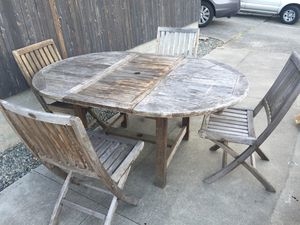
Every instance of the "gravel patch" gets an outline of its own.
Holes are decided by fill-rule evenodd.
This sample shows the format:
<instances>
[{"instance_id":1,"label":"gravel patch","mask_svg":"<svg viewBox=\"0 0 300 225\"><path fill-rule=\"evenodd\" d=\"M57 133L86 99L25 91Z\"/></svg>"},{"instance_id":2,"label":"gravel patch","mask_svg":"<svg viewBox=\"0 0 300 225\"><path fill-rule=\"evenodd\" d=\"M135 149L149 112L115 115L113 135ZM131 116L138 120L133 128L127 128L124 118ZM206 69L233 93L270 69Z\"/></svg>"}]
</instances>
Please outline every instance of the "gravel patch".
<instances>
[{"instance_id":1,"label":"gravel patch","mask_svg":"<svg viewBox=\"0 0 300 225\"><path fill-rule=\"evenodd\" d=\"M218 39L213 38L209 37L201 37L200 39L198 51L198 57L201 57L207 54L217 47L221 47L224 43L224 42Z\"/></svg>"},{"instance_id":2,"label":"gravel patch","mask_svg":"<svg viewBox=\"0 0 300 225\"><path fill-rule=\"evenodd\" d=\"M17 180L25 175L33 169L40 165L40 163L37 159L33 157L29 150L26 148L24 144L20 143L12 148L7 149L2 153L0 153L0 192L5 188ZM223 45L225 43L222 41L214 38L206 37L201 37L199 44L198 57L201 57L207 54L214 49ZM114 115L116 113L109 110L95 110L95 112L99 118L105 121ZM87 119L89 123L92 119L89 115Z\"/></svg>"},{"instance_id":3,"label":"gravel patch","mask_svg":"<svg viewBox=\"0 0 300 225\"><path fill-rule=\"evenodd\" d=\"M40 162L32 156L32 154L27 149L24 145L23 143L20 143L15 146L6 150L2 153L0 155L0 191L1 191L8 186L14 182L28 173L31 169L35 168L40 165Z\"/></svg>"}]
</instances>

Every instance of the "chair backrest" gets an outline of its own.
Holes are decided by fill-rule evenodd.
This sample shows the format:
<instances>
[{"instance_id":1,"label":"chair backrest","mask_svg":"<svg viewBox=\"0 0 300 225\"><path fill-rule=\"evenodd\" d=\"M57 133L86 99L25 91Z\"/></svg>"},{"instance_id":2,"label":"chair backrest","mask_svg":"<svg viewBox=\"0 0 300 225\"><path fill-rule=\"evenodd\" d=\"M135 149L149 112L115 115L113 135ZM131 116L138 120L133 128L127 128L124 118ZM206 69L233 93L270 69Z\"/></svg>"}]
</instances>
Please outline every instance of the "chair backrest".
<instances>
[{"instance_id":1,"label":"chair backrest","mask_svg":"<svg viewBox=\"0 0 300 225\"><path fill-rule=\"evenodd\" d=\"M13 55L21 71L29 86L32 87L32 84L31 84L34 74L38 72L38 71L46 66L51 64L62 59L57 48L53 40L49 39L41 42L18 49L13 51Z\"/></svg>"},{"instance_id":2,"label":"chair backrest","mask_svg":"<svg viewBox=\"0 0 300 225\"><path fill-rule=\"evenodd\" d=\"M67 115L47 113L28 109L14 105L0 99L0 108L7 120L27 146L32 153L44 163L54 165L66 171L72 171L87 176L100 178L110 183L114 183L111 178L100 162L81 121L78 117Z\"/></svg>"},{"instance_id":3,"label":"chair backrest","mask_svg":"<svg viewBox=\"0 0 300 225\"><path fill-rule=\"evenodd\" d=\"M157 46L156 53L162 55L169 55L176 56L180 55L189 56L195 56L197 55L197 51L199 40L199 29L183 28L162 27L158 27L157 36Z\"/></svg>"},{"instance_id":4,"label":"chair backrest","mask_svg":"<svg viewBox=\"0 0 300 225\"><path fill-rule=\"evenodd\" d=\"M287 112L297 97L300 92L300 55L294 51L290 56L284 67L277 78L274 83L264 97L259 103L254 110L254 116L256 116L263 107L265 111L267 116L268 121L268 125L258 139L259 145L266 139L279 123Z\"/></svg>"}]
</instances>

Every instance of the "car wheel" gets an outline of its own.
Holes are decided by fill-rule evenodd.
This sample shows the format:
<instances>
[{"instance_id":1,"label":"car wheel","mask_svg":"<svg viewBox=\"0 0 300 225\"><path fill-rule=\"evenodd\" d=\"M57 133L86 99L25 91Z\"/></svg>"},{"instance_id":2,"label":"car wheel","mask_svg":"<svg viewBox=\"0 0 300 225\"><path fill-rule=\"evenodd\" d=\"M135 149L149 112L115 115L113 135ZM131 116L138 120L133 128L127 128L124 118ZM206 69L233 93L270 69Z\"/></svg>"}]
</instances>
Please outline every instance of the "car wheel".
<instances>
[{"instance_id":1,"label":"car wheel","mask_svg":"<svg viewBox=\"0 0 300 225\"><path fill-rule=\"evenodd\" d=\"M212 20L214 16L214 11L212 6L208 3L204 1L202 1L201 6L199 22L199 27L204 27L208 25Z\"/></svg>"},{"instance_id":2,"label":"car wheel","mask_svg":"<svg viewBox=\"0 0 300 225\"><path fill-rule=\"evenodd\" d=\"M291 5L292 6L287 6L283 9L282 10L280 14L280 18L282 23L289 24L293 24L297 22L299 18L299 8Z\"/></svg>"}]
</instances>

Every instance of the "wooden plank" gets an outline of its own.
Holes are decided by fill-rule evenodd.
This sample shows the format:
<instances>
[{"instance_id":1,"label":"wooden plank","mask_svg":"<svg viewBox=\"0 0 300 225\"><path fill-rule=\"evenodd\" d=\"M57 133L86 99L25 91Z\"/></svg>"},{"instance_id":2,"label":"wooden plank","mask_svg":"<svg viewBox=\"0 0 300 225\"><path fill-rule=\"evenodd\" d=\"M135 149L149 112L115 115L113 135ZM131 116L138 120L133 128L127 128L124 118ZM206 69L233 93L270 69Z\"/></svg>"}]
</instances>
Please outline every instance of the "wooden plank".
<instances>
[{"instance_id":1,"label":"wooden plank","mask_svg":"<svg viewBox=\"0 0 300 225\"><path fill-rule=\"evenodd\" d=\"M183 138L184 140L188 140L189 138L190 123L190 119L189 117L186 117L182 118L182 127L186 127L186 132Z\"/></svg>"},{"instance_id":2,"label":"wooden plank","mask_svg":"<svg viewBox=\"0 0 300 225\"><path fill-rule=\"evenodd\" d=\"M67 58L68 57L67 50L65 44L64 37L62 29L61 20L59 17L56 4L56 0L49 0L50 11L51 11L52 16L55 30L57 38L58 39L61 52L63 58Z\"/></svg>"},{"instance_id":3,"label":"wooden plank","mask_svg":"<svg viewBox=\"0 0 300 225\"><path fill-rule=\"evenodd\" d=\"M38 49L38 51L40 54L42 58L46 65L50 65L51 63L47 57L45 52L44 52L43 48L39 48L41 49Z\"/></svg>"},{"instance_id":4,"label":"wooden plank","mask_svg":"<svg viewBox=\"0 0 300 225\"><path fill-rule=\"evenodd\" d=\"M37 71L41 70L43 68L39 61L37 57L34 53L35 52L31 52L29 53L31 57L34 62L34 64L37 68Z\"/></svg>"},{"instance_id":5,"label":"wooden plank","mask_svg":"<svg viewBox=\"0 0 300 225\"><path fill-rule=\"evenodd\" d=\"M100 72L95 76L94 76L90 79L81 84L78 85L68 91L68 93L76 93L93 84L100 80L102 78L110 73L122 65L126 63L133 58L137 57L137 55L135 54L130 54L123 59L116 63L104 70Z\"/></svg>"},{"instance_id":6,"label":"wooden plank","mask_svg":"<svg viewBox=\"0 0 300 225\"><path fill-rule=\"evenodd\" d=\"M212 128L207 128L207 131L211 131L213 133L217 132L218 133L227 135L242 136L248 137L248 133L241 132L237 130L227 130L215 128L214 127Z\"/></svg>"},{"instance_id":7,"label":"wooden plank","mask_svg":"<svg viewBox=\"0 0 300 225\"><path fill-rule=\"evenodd\" d=\"M234 121L233 122L235 121L239 123L247 123L247 119L246 118L248 117L235 117L223 115L224 114L218 115L219 114L215 115L214 114L210 116L214 119L215 119L216 116L216 119L222 119L230 121Z\"/></svg>"},{"instance_id":8,"label":"wooden plank","mask_svg":"<svg viewBox=\"0 0 300 225\"><path fill-rule=\"evenodd\" d=\"M34 75L38 70L34 62L29 53L27 53L24 55L27 60L26 60L28 64L27 63L29 69L29 66L32 70Z\"/></svg>"},{"instance_id":9,"label":"wooden plank","mask_svg":"<svg viewBox=\"0 0 300 225\"><path fill-rule=\"evenodd\" d=\"M46 47L47 46L43 47L43 49L47 58L50 62L50 64L54 63L55 61L52 56L48 48Z\"/></svg>"},{"instance_id":10,"label":"wooden plank","mask_svg":"<svg viewBox=\"0 0 300 225\"><path fill-rule=\"evenodd\" d=\"M237 120L233 120L229 118L228 119L224 118L217 117L213 116L211 116L211 121L214 122L227 123L225 124L234 125L232 126L237 125L243 127L247 127L248 125L247 120L241 120L243 121Z\"/></svg>"},{"instance_id":11,"label":"wooden plank","mask_svg":"<svg viewBox=\"0 0 300 225\"><path fill-rule=\"evenodd\" d=\"M197 29L185 28L163 27L158 27L157 36L157 48L156 52L161 55L172 55L174 56L183 54L184 55L188 55L195 56L197 52L199 36L199 30Z\"/></svg>"},{"instance_id":12,"label":"wooden plank","mask_svg":"<svg viewBox=\"0 0 300 225\"><path fill-rule=\"evenodd\" d=\"M106 219L105 218L105 215L101 213L95 211L77 204L65 199L62 199L62 204L79 211L102 220Z\"/></svg>"},{"instance_id":13,"label":"wooden plank","mask_svg":"<svg viewBox=\"0 0 300 225\"><path fill-rule=\"evenodd\" d=\"M138 140L140 140L154 144L156 143L156 136L142 133L138 132L135 132L123 129L113 128L112 127L105 131L109 134L112 134L118 136L124 137L131 138ZM168 138L167 143L167 147L171 147L174 143L174 140Z\"/></svg>"},{"instance_id":14,"label":"wooden plank","mask_svg":"<svg viewBox=\"0 0 300 225\"><path fill-rule=\"evenodd\" d=\"M167 167L168 167L172 160L179 146L179 145L184 138L185 134L186 136L187 131L187 127L184 127L180 129L180 131L175 139L174 143L168 155L167 160Z\"/></svg>"},{"instance_id":15,"label":"wooden plank","mask_svg":"<svg viewBox=\"0 0 300 225\"><path fill-rule=\"evenodd\" d=\"M58 220L58 217L62 207L62 201L65 197L67 193L69 187L70 181L72 177L72 172L69 172L67 177L60 192L59 196L55 204L55 206L52 214L50 220L50 225L54 225L57 224Z\"/></svg>"},{"instance_id":16,"label":"wooden plank","mask_svg":"<svg viewBox=\"0 0 300 225\"><path fill-rule=\"evenodd\" d=\"M233 127L218 125L209 123L208 128L210 130L216 130L221 131L221 130L225 132L228 131L230 131L238 133L248 134L248 129L246 128L247 129L242 129Z\"/></svg>"},{"instance_id":17,"label":"wooden plank","mask_svg":"<svg viewBox=\"0 0 300 225\"><path fill-rule=\"evenodd\" d=\"M166 153L167 145L167 135L168 119L166 118L157 118L156 121L156 156L155 175L155 179L154 184L162 188L166 185L167 167L167 151Z\"/></svg>"},{"instance_id":18,"label":"wooden plank","mask_svg":"<svg viewBox=\"0 0 300 225\"><path fill-rule=\"evenodd\" d=\"M222 127L226 127L238 129L243 130L248 130L248 127L246 123L242 125L239 124L239 125L228 123L226 122L228 121L224 121L218 120L220 121L211 120L210 123L210 125Z\"/></svg>"},{"instance_id":19,"label":"wooden plank","mask_svg":"<svg viewBox=\"0 0 300 225\"><path fill-rule=\"evenodd\" d=\"M82 0L72 1L59 1L55 0L41 1L29 0L31 1L21 1L14 0L10 1L1 1L1 17L0 21L2 29L1 37L6 43L0 45L4 49L0 66L7 82L0 87L0 90L6 97L20 91L25 90L27 86L11 57L11 51L17 48L50 38L53 38L60 48L63 58L67 58L67 51L72 56L85 53L115 50L126 50L150 40L154 38L158 26L161 25L171 26L175 25L179 27L189 24L197 20L199 12L196 13L194 0L187 0L184 5L178 1L167 0L163 3L157 0L151 1L137 1L139 0L112 2L102 0L86 2ZM187 10L176 9L175 4L185 8ZM177 20L172 20L167 16L176 15ZM118 37L123 36L121 42ZM50 13L54 11L54 16ZM185 12L189 10L188 14Z\"/></svg>"}]
</instances>

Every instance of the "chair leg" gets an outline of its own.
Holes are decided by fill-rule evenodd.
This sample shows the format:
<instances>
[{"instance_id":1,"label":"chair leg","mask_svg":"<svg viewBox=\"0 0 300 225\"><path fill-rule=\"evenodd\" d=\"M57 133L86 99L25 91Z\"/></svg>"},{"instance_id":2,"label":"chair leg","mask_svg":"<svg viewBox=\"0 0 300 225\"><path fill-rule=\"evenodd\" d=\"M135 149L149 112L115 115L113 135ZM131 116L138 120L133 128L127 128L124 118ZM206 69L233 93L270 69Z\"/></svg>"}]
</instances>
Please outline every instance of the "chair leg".
<instances>
[{"instance_id":1,"label":"chair leg","mask_svg":"<svg viewBox=\"0 0 300 225\"><path fill-rule=\"evenodd\" d=\"M255 168L256 168L256 164L255 157L254 153L250 155L250 164Z\"/></svg>"},{"instance_id":2,"label":"chair leg","mask_svg":"<svg viewBox=\"0 0 300 225\"><path fill-rule=\"evenodd\" d=\"M211 151L215 151L219 149L220 147L219 146L215 144L216 145L214 145L208 149Z\"/></svg>"},{"instance_id":3,"label":"chair leg","mask_svg":"<svg viewBox=\"0 0 300 225\"><path fill-rule=\"evenodd\" d=\"M116 196L114 196L111 202L106 218L104 222L104 225L110 225L112 221L113 217L114 214L118 205L118 200Z\"/></svg>"},{"instance_id":4,"label":"chair leg","mask_svg":"<svg viewBox=\"0 0 300 225\"><path fill-rule=\"evenodd\" d=\"M262 160L269 161L270 161L267 156L263 153L261 149L258 147L256 150L256 151Z\"/></svg>"},{"instance_id":5,"label":"chair leg","mask_svg":"<svg viewBox=\"0 0 300 225\"><path fill-rule=\"evenodd\" d=\"M65 180L61 190L58 198L55 204L55 206L52 214L51 217L49 225L57 225L58 221L58 217L61 211L62 207L62 201L65 197L67 193L69 187L70 181L72 177L72 172L69 172L67 178Z\"/></svg>"},{"instance_id":6,"label":"chair leg","mask_svg":"<svg viewBox=\"0 0 300 225\"><path fill-rule=\"evenodd\" d=\"M123 194L119 196L117 196L117 197L128 204L135 206L137 206L137 205L139 201L139 199L135 198L135 197ZM123 189L124 185L126 181L131 168L130 166L121 178L118 184L118 187L121 189Z\"/></svg>"},{"instance_id":7,"label":"chair leg","mask_svg":"<svg viewBox=\"0 0 300 225\"><path fill-rule=\"evenodd\" d=\"M222 164L222 168L224 168L227 164L227 155L228 155L226 151L224 149L223 151ZM226 145L228 145L228 141L223 141L222 143Z\"/></svg>"},{"instance_id":8,"label":"chair leg","mask_svg":"<svg viewBox=\"0 0 300 225\"><path fill-rule=\"evenodd\" d=\"M128 115L125 113L120 113L123 117L123 121L121 123L121 127L126 128L127 128L128 124Z\"/></svg>"},{"instance_id":9,"label":"chair leg","mask_svg":"<svg viewBox=\"0 0 300 225\"><path fill-rule=\"evenodd\" d=\"M214 141L214 142L226 151L236 159L232 161L232 162L223 168L212 175L204 179L204 182L209 183L211 183L222 177L226 175L234 169L241 164L252 173L265 188L267 191L272 192L276 192L274 187L253 167L251 166L247 163L245 161L255 150L256 149L252 146L248 147L243 153L239 155L232 149L228 146L220 142Z\"/></svg>"},{"instance_id":10,"label":"chair leg","mask_svg":"<svg viewBox=\"0 0 300 225\"><path fill-rule=\"evenodd\" d=\"M104 222L104 225L110 225L112 221L113 217L114 214L118 205L118 198L115 196L114 195L110 205L106 218ZM122 177L119 182L118 185L119 188L123 189L125 183L127 179L130 169L131 168L129 168ZM135 200L133 205L137 205L138 200ZM132 204L132 202L127 202L126 200L127 203Z\"/></svg>"},{"instance_id":11,"label":"chair leg","mask_svg":"<svg viewBox=\"0 0 300 225\"><path fill-rule=\"evenodd\" d=\"M227 164L227 153L224 149L223 151L222 164L222 168L224 168Z\"/></svg>"}]
</instances>

